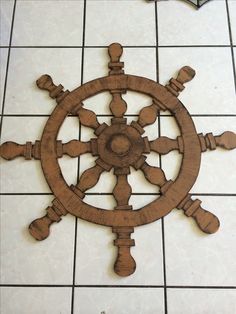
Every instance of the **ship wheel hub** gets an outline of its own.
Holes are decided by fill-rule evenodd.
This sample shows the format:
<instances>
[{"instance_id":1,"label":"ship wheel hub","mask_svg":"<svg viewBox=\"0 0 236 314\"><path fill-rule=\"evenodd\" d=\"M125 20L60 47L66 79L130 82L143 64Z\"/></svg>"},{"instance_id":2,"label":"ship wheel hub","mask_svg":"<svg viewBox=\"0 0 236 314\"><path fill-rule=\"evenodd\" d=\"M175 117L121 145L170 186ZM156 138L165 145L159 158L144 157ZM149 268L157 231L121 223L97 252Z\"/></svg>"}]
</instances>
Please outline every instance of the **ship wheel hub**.
<instances>
[{"instance_id":1,"label":"ship wheel hub","mask_svg":"<svg viewBox=\"0 0 236 314\"><path fill-rule=\"evenodd\" d=\"M97 140L98 142L98 153L100 158L106 163L114 167L118 168L127 167L131 166L137 162L140 158L144 151L144 140L141 136L139 132L133 127L129 125L122 123L116 123L106 127L99 136Z\"/></svg>"}]
</instances>

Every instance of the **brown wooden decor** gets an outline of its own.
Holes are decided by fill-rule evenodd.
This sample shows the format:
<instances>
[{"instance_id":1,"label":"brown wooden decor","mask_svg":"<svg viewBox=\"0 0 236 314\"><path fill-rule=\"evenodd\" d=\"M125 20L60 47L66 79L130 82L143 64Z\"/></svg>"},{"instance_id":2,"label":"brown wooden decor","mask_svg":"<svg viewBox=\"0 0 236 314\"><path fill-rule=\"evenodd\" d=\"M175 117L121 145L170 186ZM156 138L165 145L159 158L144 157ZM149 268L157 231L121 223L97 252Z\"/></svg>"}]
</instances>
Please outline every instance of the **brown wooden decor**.
<instances>
[{"instance_id":1,"label":"brown wooden decor","mask_svg":"<svg viewBox=\"0 0 236 314\"><path fill-rule=\"evenodd\" d=\"M7 142L1 145L1 156L8 160L21 156L27 159L40 159L44 175L55 197L45 216L35 220L29 226L30 233L36 240L43 240L48 237L51 223L60 221L62 216L68 213L93 223L112 227L112 232L117 234L117 239L113 242L118 249L118 256L114 266L115 272L122 277L130 275L135 271L136 265L129 249L136 244L131 237L135 227L150 223L163 217L175 208L182 209L187 216L194 218L202 232L215 233L219 227L219 221L216 216L202 208L200 200L192 200L189 192L195 182L200 168L201 154L208 149L213 150L218 146L227 149L236 148L236 135L232 132L226 132L221 135L215 136L211 133L205 135L197 133L191 116L177 97L184 88L184 84L194 77L195 71L186 65L181 69L176 79L172 78L166 87L146 78L123 74L124 63L119 60L122 54L122 46L116 42L109 46L108 51L111 59L108 65L110 70L108 76L91 81L77 88L73 92L64 91L62 85L55 85L49 75L43 75L37 81L37 86L49 92L50 97L55 99L57 104L46 124L40 141L34 143L28 142L22 145L12 142ZM117 181L112 193L117 204L114 210L107 210L90 205L83 201L86 191L96 185L102 172L109 170L113 168ZM137 210L133 210L129 202L132 191L128 181L130 167L142 170L145 177L149 182L160 187L161 195L154 201ZM95 165L82 174L76 185L68 186L63 177L59 167L58 160L64 153L74 158L88 152L97 157ZM143 135L144 129L147 125L153 124L161 110L169 110L175 118L182 134L175 139L161 137L151 141ZM92 128L96 137L87 142L82 142L75 139L67 143L63 143L57 140L57 134L65 118L71 113L77 115L82 125ZM175 181L167 180L164 171L157 167L150 166L146 161L146 155L151 151L161 154L166 154L173 150L177 150L183 155L181 168ZM83 101L88 98L105 91L111 92L112 98L110 107L113 117L109 126L105 123L100 124L95 113L84 108ZM128 106L121 96L127 91L134 91L150 96L152 103L140 111L138 119L128 125L124 115Z\"/></svg>"}]
</instances>

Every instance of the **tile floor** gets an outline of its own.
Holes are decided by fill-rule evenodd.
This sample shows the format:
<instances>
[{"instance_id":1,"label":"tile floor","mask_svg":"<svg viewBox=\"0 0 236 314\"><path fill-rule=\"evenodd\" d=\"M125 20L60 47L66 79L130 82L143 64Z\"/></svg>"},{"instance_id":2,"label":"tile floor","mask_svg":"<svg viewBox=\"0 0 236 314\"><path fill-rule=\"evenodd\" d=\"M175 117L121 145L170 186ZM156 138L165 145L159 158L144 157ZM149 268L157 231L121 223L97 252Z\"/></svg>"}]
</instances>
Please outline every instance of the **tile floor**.
<instances>
[{"instance_id":1,"label":"tile floor","mask_svg":"<svg viewBox=\"0 0 236 314\"><path fill-rule=\"evenodd\" d=\"M133 237L137 243L132 252L137 264L135 275L121 279L112 271L117 252L113 245L114 236L108 228L91 224L68 215L58 224L52 225L50 238L38 243L28 234L27 227L32 220L45 214L45 209L54 198L44 179L39 161L18 159L8 162L1 159L1 257L0 266L1 314L8 314L162 314L227 314L236 312L236 170L236 151L219 150L203 153L199 176L192 190L193 196L202 200L202 207L210 210L220 218L221 228L216 234L208 236L200 232L193 220L184 216L182 211L176 209L164 219L136 229ZM198 73L180 97L192 116L198 133L212 132L217 135L227 130L236 131L235 59L236 53L236 0L212 0L199 10L180 0L161 1L157 3L140 0L37 0L1 0L1 35L0 39L1 77L0 81L1 143L11 140L22 144L28 141L39 140L44 126L55 105L48 95L36 87L35 80L45 72L52 76L56 84L60 83L71 90L84 83L107 74L107 64L109 60L106 47L113 42L119 42L125 46L122 59L125 63L125 73L147 77L165 84L183 65L191 65ZM132 171L129 180L134 192L130 200L135 210L156 199L159 192L158 188L146 182L141 172ZM109 209L114 207L115 203L111 194L115 181L114 175L110 172L102 175L100 182L87 193L85 200L90 204ZM77 175L94 164L94 157L87 154L78 159L65 156L59 160L63 175L68 184L76 183ZM179 129L173 117L167 112L163 112L155 124L146 128L146 135L154 140L159 134L173 138L179 135ZM94 135L89 129L80 125L78 119L70 116L65 120L57 138L65 142L75 139L88 140ZM147 157L150 165L161 166L169 179L176 179L182 157L175 151L159 159L154 152ZM110 96L107 92L85 101L85 107L97 112L99 121L109 122L111 117L108 108ZM128 91L124 98L128 104L127 117L129 121L135 120L141 108L151 103L149 97Z\"/></svg>"}]
</instances>

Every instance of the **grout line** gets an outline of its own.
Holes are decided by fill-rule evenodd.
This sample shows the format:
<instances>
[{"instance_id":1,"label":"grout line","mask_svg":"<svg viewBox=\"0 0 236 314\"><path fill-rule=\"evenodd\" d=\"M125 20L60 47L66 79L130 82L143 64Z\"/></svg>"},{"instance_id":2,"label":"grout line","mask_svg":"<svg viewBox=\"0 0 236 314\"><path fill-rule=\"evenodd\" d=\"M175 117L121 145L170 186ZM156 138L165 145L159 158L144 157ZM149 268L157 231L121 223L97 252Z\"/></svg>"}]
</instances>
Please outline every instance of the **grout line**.
<instances>
[{"instance_id":1,"label":"grout line","mask_svg":"<svg viewBox=\"0 0 236 314\"><path fill-rule=\"evenodd\" d=\"M79 218L75 217L75 229L74 248L73 268L73 284L72 288L71 305L71 314L75 313L74 312L74 294L75 286L76 266L77 246L77 235L78 219ZM83 84L84 68L84 57L85 47L84 49L85 44L85 40L86 22L86 4L87 6L86 0L84 0L83 17L83 32L82 43L81 62L81 85ZM80 166L80 157L78 157L77 172L77 181L79 180ZM79 129L78 140L81 140L81 122L79 125Z\"/></svg>"},{"instance_id":2,"label":"grout line","mask_svg":"<svg viewBox=\"0 0 236 314\"><path fill-rule=\"evenodd\" d=\"M234 55L233 42L232 32L231 25L230 17L229 8L228 0L225 0L227 14L228 26L229 34L230 44L232 60L233 71L235 92L236 94L236 68Z\"/></svg>"},{"instance_id":3,"label":"grout line","mask_svg":"<svg viewBox=\"0 0 236 314\"><path fill-rule=\"evenodd\" d=\"M235 197L236 195L236 193L189 193L193 196L203 196L222 197L231 197L231 196ZM30 195L35 196L52 195L52 196L55 194L51 193L13 193L1 192L0 195L5 196L19 196ZM88 196L93 196L95 195L100 196L109 195L113 195L112 193L96 192L98 193L92 192L88 192L84 194ZM146 195L160 195L160 193L131 193L131 195L141 195L139 196Z\"/></svg>"},{"instance_id":4,"label":"grout line","mask_svg":"<svg viewBox=\"0 0 236 314\"><path fill-rule=\"evenodd\" d=\"M165 238L164 219L162 216L161 220L162 234L162 243L163 263L163 271L164 291L164 314L168 314L168 306L167 297L166 278L166 265L165 246ZM155 2L155 19L156 39L156 80L158 84L160 76L159 73L160 69L159 66L159 47L158 28L158 11L157 2ZM158 137L161 137L161 123L160 112L158 112ZM162 168L162 158L160 154L159 155L159 164L161 170Z\"/></svg>"},{"instance_id":5,"label":"grout line","mask_svg":"<svg viewBox=\"0 0 236 314\"><path fill-rule=\"evenodd\" d=\"M12 45L11 48L18 49L46 49L44 48L53 49L64 49L71 48L78 49L76 48L95 49L108 48L108 46L104 45L99 45L95 46L91 45L85 45L84 47L79 45L75 46L29 46L25 45L19 46ZM160 45L157 47L162 48L224 48L231 47L231 45ZM156 48L156 46L154 45L144 45L134 46L126 45L122 45L123 48L128 49L147 48ZM2 45L0 48L8 48L11 46L6 45ZM233 45L233 47L236 47L236 45Z\"/></svg>"},{"instance_id":6,"label":"grout line","mask_svg":"<svg viewBox=\"0 0 236 314\"><path fill-rule=\"evenodd\" d=\"M7 62L6 66L5 79L3 91L2 106L0 122L0 139L1 137L3 121L3 116L5 107L6 93L8 77L9 65L10 61L11 47L14 24L14 21L16 8L16 4L17 0L14 0L14 4L12 14L12 18L10 34L8 51Z\"/></svg>"},{"instance_id":7,"label":"grout line","mask_svg":"<svg viewBox=\"0 0 236 314\"><path fill-rule=\"evenodd\" d=\"M50 284L0 284L0 287L4 288L5 287L10 287L15 288L13 287L32 288L38 288L42 287L49 288L70 288L74 287L79 288L148 288L164 288L164 285L74 285L64 284L66 285L60 284L54 284L56 285ZM166 288L171 289L213 289L211 290L220 289L224 290L228 289L232 289L232 290L236 289L236 286L206 286L196 285L198 286L190 285L167 285Z\"/></svg>"},{"instance_id":8,"label":"grout line","mask_svg":"<svg viewBox=\"0 0 236 314\"><path fill-rule=\"evenodd\" d=\"M160 45L157 47L162 48L228 48L231 46L229 45Z\"/></svg>"},{"instance_id":9,"label":"grout line","mask_svg":"<svg viewBox=\"0 0 236 314\"><path fill-rule=\"evenodd\" d=\"M73 261L73 268L72 281L71 302L71 314L75 313L74 312L74 297L75 283L76 267L76 263L77 245L77 236L78 218L76 217L74 217L75 223L75 229L74 244Z\"/></svg>"},{"instance_id":10,"label":"grout line","mask_svg":"<svg viewBox=\"0 0 236 314\"><path fill-rule=\"evenodd\" d=\"M235 197L236 195L236 193L189 193L193 196L203 196L222 197ZM20 193L22 192L16 193L0 192L0 195L5 196L17 196L32 195L32 196L55 195L52 193ZM97 196L109 195L113 195L112 193L106 192L88 192L84 194L88 196L90 196L99 195ZM136 192L138 193L131 193L131 195L137 195L141 196L152 195L160 195L160 193L142 193Z\"/></svg>"},{"instance_id":11,"label":"grout line","mask_svg":"<svg viewBox=\"0 0 236 314\"><path fill-rule=\"evenodd\" d=\"M166 286L169 288L167 289L236 289L236 286L199 286L201 285L195 286L188 285L184 286L186 285L181 286L175 285Z\"/></svg>"},{"instance_id":12,"label":"grout line","mask_svg":"<svg viewBox=\"0 0 236 314\"><path fill-rule=\"evenodd\" d=\"M35 114L31 113L33 114L0 114L0 116L5 117L49 117L52 115L48 114ZM190 114L191 117L236 117L236 114L222 114L218 113L220 114ZM112 117L112 115L110 114L97 114L98 117ZM126 114L123 116L128 117L137 117L140 115L133 113L135 114ZM174 117L174 115L172 114L160 114L161 117ZM77 115L73 115L71 114L66 117L78 117Z\"/></svg>"}]
</instances>

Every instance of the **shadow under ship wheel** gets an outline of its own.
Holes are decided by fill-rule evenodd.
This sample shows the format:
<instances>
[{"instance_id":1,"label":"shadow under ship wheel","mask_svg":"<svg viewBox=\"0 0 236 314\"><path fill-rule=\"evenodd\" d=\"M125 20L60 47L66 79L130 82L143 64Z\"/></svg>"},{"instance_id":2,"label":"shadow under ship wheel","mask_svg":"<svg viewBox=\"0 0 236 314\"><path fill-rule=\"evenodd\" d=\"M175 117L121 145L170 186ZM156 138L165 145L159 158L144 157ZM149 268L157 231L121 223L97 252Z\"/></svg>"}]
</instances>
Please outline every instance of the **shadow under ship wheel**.
<instances>
[{"instance_id":1,"label":"shadow under ship wheel","mask_svg":"<svg viewBox=\"0 0 236 314\"><path fill-rule=\"evenodd\" d=\"M115 43L110 45L108 51L111 59L108 65L110 70L108 76L91 81L77 88L73 92L64 91L62 85L56 86L49 75L44 75L37 80L37 86L41 89L47 90L50 96L56 100L57 104L46 124L40 141L34 143L28 142L23 145L12 142L7 142L1 145L1 156L9 160L21 155L27 159L40 159L43 172L49 186L55 197L45 216L35 220L29 226L30 233L36 240L43 240L48 237L50 225L54 222L59 222L62 216L68 213L87 221L101 225L112 227L112 232L117 234L117 239L113 242L118 249L118 254L114 267L115 272L122 277L130 275L135 271L136 265L130 251L131 247L135 245L134 241L131 237L135 227L150 223L163 217L175 208L182 209L186 215L195 219L201 230L207 233L215 233L219 227L219 221L216 216L202 208L200 200L192 200L189 192L195 182L199 171L201 159L201 153L209 149L213 150L218 146L228 149L236 148L236 135L232 132L226 132L219 136L197 134L193 121L187 110L177 98L179 94L184 88L183 84L191 80L195 74L194 70L186 66L181 69L176 79L172 78L166 87L146 78L123 74L124 63L119 61L122 54L122 45ZM86 191L96 185L102 173L109 170L113 168L117 181L112 193L117 204L114 210L107 210L90 205L83 201ZM161 195L154 201L137 210L133 210L129 202L132 191L128 181L130 167L142 171L145 177L150 183L160 187ZM76 158L85 153L90 153L97 158L93 167L85 171L80 177L76 185L69 186L64 179L57 160L65 154ZM153 124L162 110L169 110L174 117L182 134L175 139L160 137L151 141L143 135L145 126ZM78 115L81 124L93 129L96 137L87 142L75 140L65 143L57 140L58 131L68 114ZM164 171L158 167L150 166L146 161L146 155L152 151L161 154L166 154L173 150L177 150L183 155L180 171L175 181L167 180ZM112 97L110 108L113 115L110 125L99 123L95 113L83 107L83 103L86 99L105 91L111 93ZM124 115L128 106L121 96L128 91L132 91L144 94L150 97L152 101L150 105L141 109L137 121L132 121L129 125Z\"/></svg>"}]
</instances>

